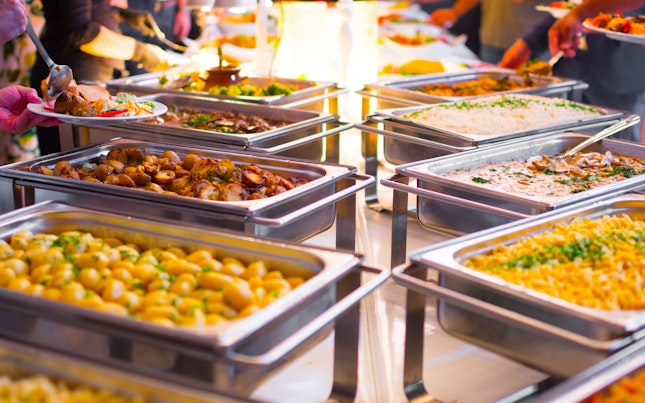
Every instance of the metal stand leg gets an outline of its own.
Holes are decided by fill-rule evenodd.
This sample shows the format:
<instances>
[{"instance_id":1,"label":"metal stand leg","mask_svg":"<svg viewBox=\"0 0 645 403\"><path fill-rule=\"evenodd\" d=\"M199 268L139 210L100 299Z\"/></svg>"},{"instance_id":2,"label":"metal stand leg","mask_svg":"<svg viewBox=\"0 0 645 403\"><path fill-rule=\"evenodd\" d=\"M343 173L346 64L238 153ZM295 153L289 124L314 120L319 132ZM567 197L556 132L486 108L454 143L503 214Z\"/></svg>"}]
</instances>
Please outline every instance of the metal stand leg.
<instances>
[{"instance_id":1,"label":"metal stand leg","mask_svg":"<svg viewBox=\"0 0 645 403\"><path fill-rule=\"evenodd\" d=\"M404 263L407 257L407 243L408 193L403 191L393 190L392 224L391 243L391 268ZM409 183L409 178L401 175L396 175L391 179L404 184Z\"/></svg>"},{"instance_id":2,"label":"metal stand leg","mask_svg":"<svg viewBox=\"0 0 645 403\"><path fill-rule=\"evenodd\" d=\"M360 324L360 304L357 304L336 321L334 360L334 384L328 401L343 402L353 402L356 397L358 386L359 334ZM341 299L350 292L360 286L360 273L352 273L340 281L337 288L338 298Z\"/></svg>"},{"instance_id":3,"label":"metal stand leg","mask_svg":"<svg viewBox=\"0 0 645 403\"><path fill-rule=\"evenodd\" d=\"M358 362L359 346L360 304L359 303L336 321L334 360L334 382L329 401L344 402L354 402L358 386ZM337 249L355 250L356 238L356 196L353 194L337 202L336 242ZM361 273L351 273L340 281L337 288L337 296L339 300L360 286ZM337 192L352 185L351 180L338 181Z\"/></svg>"},{"instance_id":4,"label":"metal stand leg","mask_svg":"<svg viewBox=\"0 0 645 403\"><path fill-rule=\"evenodd\" d=\"M406 321L404 363L404 391L410 402L431 402L433 400L426 390L423 381L423 361L424 331L426 298L423 294L408 290L406 292ZM419 276L426 273L424 270L418 270Z\"/></svg>"},{"instance_id":5,"label":"metal stand leg","mask_svg":"<svg viewBox=\"0 0 645 403\"><path fill-rule=\"evenodd\" d=\"M362 150L365 162L365 173L372 176L376 179L376 183L372 186L367 187L365 190L365 199L367 207L375 211L380 212L386 210L380 203L378 199L377 187L378 185L378 161L377 150L378 134L361 131L362 145Z\"/></svg>"}]
</instances>

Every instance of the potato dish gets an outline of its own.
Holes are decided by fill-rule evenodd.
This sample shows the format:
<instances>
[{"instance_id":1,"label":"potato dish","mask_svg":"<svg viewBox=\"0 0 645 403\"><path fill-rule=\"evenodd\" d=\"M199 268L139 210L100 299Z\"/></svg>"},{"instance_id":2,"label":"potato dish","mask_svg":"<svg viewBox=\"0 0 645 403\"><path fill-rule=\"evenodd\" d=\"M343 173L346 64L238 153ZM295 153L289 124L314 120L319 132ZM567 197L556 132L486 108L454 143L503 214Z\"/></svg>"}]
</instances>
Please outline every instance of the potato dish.
<instances>
[{"instance_id":1,"label":"potato dish","mask_svg":"<svg viewBox=\"0 0 645 403\"><path fill-rule=\"evenodd\" d=\"M462 263L469 268L499 277L504 280L582 306L605 310L636 310L645 309L645 294L643 286L645 275L645 222L631 219L628 215L604 216L598 219L584 218L565 224L557 224L551 230L528 237L508 245L500 244L487 252L465 259Z\"/></svg>"},{"instance_id":2,"label":"potato dish","mask_svg":"<svg viewBox=\"0 0 645 403\"><path fill-rule=\"evenodd\" d=\"M223 201L237 201L262 199L283 193L309 182L308 179L295 177L286 178L255 165L237 166L230 160L217 160L193 154L189 154L181 158L173 151L166 151L159 155L152 154L138 148L115 148L96 161L75 168L69 161L60 161L52 168L45 166L40 167L41 173L46 175L144 190L168 195L190 197L204 200Z\"/></svg>"},{"instance_id":3,"label":"potato dish","mask_svg":"<svg viewBox=\"0 0 645 403\"><path fill-rule=\"evenodd\" d=\"M233 257L219 256L206 249L190 250L178 247L154 248L144 249L135 244L125 243L118 239L96 237L87 232L71 231L56 234L22 231L15 234L9 239L0 241L0 286L36 296L167 326L190 326L213 325L247 316L261 309L296 288L306 280L300 276L284 276L282 272L265 264L262 260L243 262Z\"/></svg>"}]
</instances>

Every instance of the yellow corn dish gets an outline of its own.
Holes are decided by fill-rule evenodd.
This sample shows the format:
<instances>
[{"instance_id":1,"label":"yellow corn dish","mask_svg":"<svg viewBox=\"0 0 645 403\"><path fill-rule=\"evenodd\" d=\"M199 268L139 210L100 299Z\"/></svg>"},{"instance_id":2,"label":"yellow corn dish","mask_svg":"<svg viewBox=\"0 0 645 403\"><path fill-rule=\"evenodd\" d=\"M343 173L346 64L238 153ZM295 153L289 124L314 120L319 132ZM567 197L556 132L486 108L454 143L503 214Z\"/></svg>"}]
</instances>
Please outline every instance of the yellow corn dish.
<instances>
[{"instance_id":1,"label":"yellow corn dish","mask_svg":"<svg viewBox=\"0 0 645 403\"><path fill-rule=\"evenodd\" d=\"M590 397L584 400L582 403L639 403L645 401L645 370L641 369L629 376L620 379L612 384L603 391L595 393Z\"/></svg>"},{"instance_id":2,"label":"yellow corn dish","mask_svg":"<svg viewBox=\"0 0 645 403\"><path fill-rule=\"evenodd\" d=\"M13 402L28 403L43 403L47 402L56 403L79 403L83 402L120 403L144 403L145 399L137 397L129 397L118 395L108 391L99 390L92 387L68 382L42 375L33 375L14 377L13 376L0 376L0 402L15 403Z\"/></svg>"},{"instance_id":3,"label":"yellow corn dish","mask_svg":"<svg viewBox=\"0 0 645 403\"><path fill-rule=\"evenodd\" d=\"M509 245L499 245L486 253L468 258L462 263L467 267L499 277L508 282L526 287L548 295L587 307L606 310L636 310L645 308L645 293L643 289L643 279L645 272L645 222L631 219L628 215L604 216L598 219L582 218L567 224L557 224L552 230L531 236Z\"/></svg>"},{"instance_id":4,"label":"yellow corn dish","mask_svg":"<svg viewBox=\"0 0 645 403\"><path fill-rule=\"evenodd\" d=\"M24 231L15 234L8 241L0 240L0 286L33 295L167 326L189 326L214 325L250 315L293 290L304 282L305 278L299 276L285 277L282 272L268 268L262 260L245 263L231 257L217 258L205 248L192 251L177 247L150 249L143 250L136 245L113 239L94 237L90 232L68 231L57 235Z\"/></svg>"}]
</instances>

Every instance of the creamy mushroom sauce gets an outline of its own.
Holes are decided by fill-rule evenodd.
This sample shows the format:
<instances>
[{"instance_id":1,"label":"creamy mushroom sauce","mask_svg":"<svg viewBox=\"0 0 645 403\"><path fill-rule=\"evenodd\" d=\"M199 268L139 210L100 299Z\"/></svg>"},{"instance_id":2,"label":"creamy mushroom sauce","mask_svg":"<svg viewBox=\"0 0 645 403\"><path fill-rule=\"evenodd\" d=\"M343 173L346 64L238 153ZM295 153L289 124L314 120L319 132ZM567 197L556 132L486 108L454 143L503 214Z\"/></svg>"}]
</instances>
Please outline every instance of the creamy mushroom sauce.
<instances>
[{"instance_id":1,"label":"creamy mushroom sauce","mask_svg":"<svg viewBox=\"0 0 645 403\"><path fill-rule=\"evenodd\" d=\"M561 158L543 155L524 160L519 158L511 161L489 163L462 170L450 171L440 176L470 184L474 184L487 188L502 192L526 197L547 203L555 201L589 189L611 184L645 172L645 159L614 155L608 151L603 154L598 152L580 153L568 158Z\"/></svg>"}]
</instances>

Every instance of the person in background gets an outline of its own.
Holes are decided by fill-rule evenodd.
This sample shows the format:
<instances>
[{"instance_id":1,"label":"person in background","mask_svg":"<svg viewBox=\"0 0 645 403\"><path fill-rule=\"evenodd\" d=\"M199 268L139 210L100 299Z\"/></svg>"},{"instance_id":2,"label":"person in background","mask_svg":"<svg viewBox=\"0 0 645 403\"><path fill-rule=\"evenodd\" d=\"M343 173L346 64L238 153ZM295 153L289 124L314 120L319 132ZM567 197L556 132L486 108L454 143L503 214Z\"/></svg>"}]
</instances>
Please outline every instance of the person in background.
<instances>
[{"instance_id":1,"label":"person in background","mask_svg":"<svg viewBox=\"0 0 645 403\"><path fill-rule=\"evenodd\" d=\"M124 9L146 11L150 13L156 23L169 41L179 44L191 33L193 26L191 11L186 8L186 0L112 0L112 5ZM125 21L119 25L123 34L144 42L155 44L165 49L169 46L154 37L147 36ZM133 61L126 61L126 68L130 75L141 74L149 71Z\"/></svg>"},{"instance_id":2,"label":"person in background","mask_svg":"<svg viewBox=\"0 0 645 403\"><path fill-rule=\"evenodd\" d=\"M125 68L124 60L133 60L141 64L149 71L167 68L171 59L170 55L158 46L141 42L120 33L117 19L108 0L42 0L45 23L40 37L51 58L58 64L67 65L72 69L75 80L80 83L86 82L101 83L113 79L116 71L121 71ZM37 131L42 154L47 154L60 151L60 142L57 128L48 128L38 127ZM49 75L49 69L42 58L38 57L33 67L30 79L32 87L40 91L41 81Z\"/></svg>"},{"instance_id":3,"label":"person in background","mask_svg":"<svg viewBox=\"0 0 645 403\"><path fill-rule=\"evenodd\" d=\"M574 8L563 17L554 23L549 30L549 47L552 54L562 50L565 57L574 57L580 44L580 39L583 33L583 26L582 24L585 19L594 17L602 12L609 13L613 13L617 11L630 12L640 7L645 6L645 0L587 0Z\"/></svg>"},{"instance_id":4,"label":"person in background","mask_svg":"<svg viewBox=\"0 0 645 403\"><path fill-rule=\"evenodd\" d=\"M27 136L28 132L37 125L46 126L54 126L62 123L57 119L52 118L32 113L26 108L29 103L39 104L43 102L34 89L19 85L13 84L0 89L0 131L6 132L12 141L4 141L8 139L3 136L3 153L0 157L0 163L13 162L16 158L10 158L12 153L8 150L14 145L13 140L19 139L23 135ZM24 32L27 24L28 14L23 0L0 0L0 24L3 28L0 32L0 42L3 46ZM10 53L14 46L10 46L4 51L5 56ZM36 153L30 153L22 156L26 158L34 157Z\"/></svg>"},{"instance_id":5,"label":"person in background","mask_svg":"<svg viewBox=\"0 0 645 403\"><path fill-rule=\"evenodd\" d=\"M553 54L562 49L565 56L553 66L553 75L583 81L590 86L582 93L582 102L593 105L628 111L641 117L645 112L645 76L642 72L642 67L645 63L645 49L641 45L613 40L601 34L589 34L582 38L582 22L584 18L591 17L604 10L616 11L621 7L628 14L638 15L645 13L644 0L588 0L573 9L559 21L549 16L525 35L517 40L507 51L499 64L500 67L515 69L530 60L532 56L550 48ZM617 133L614 137L637 142L641 141L642 123Z\"/></svg>"},{"instance_id":6,"label":"person in background","mask_svg":"<svg viewBox=\"0 0 645 403\"><path fill-rule=\"evenodd\" d=\"M457 0L451 8L437 9L430 16L430 22L436 25L449 27L479 4L481 8L481 18L479 32L479 56L484 62L496 64L500 61L504 53L517 37L524 35L530 28L540 22L544 16L543 12L537 11L535 7L544 3L544 0ZM546 57L546 53L541 57Z\"/></svg>"}]
</instances>

